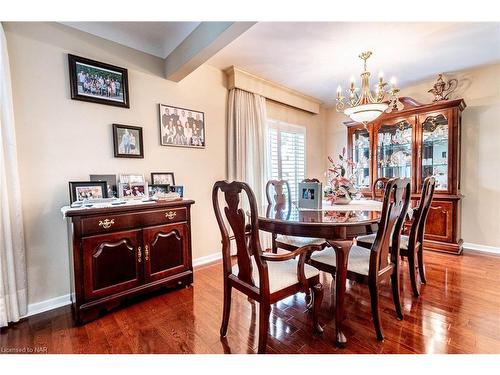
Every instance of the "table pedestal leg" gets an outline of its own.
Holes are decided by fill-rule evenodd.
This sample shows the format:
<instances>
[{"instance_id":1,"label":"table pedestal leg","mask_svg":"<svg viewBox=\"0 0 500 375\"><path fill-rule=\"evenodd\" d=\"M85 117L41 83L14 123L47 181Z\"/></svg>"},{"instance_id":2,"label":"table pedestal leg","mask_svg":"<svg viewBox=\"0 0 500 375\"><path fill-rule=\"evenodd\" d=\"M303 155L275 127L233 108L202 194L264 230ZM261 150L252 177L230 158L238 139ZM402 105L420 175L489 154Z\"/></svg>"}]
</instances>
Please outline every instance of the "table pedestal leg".
<instances>
[{"instance_id":1,"label":"table pedestal leg","mask_svg":"<svg viewBox=\"0 0 500 375\"><path fill-rule=\"evenodd\" d=\"M336 341L336 345L340 347L344 347L347 341L342 329L342 323L346 316L344 305L345 292L346 288L347 270L348 257L350 249L352 243L347 241L329 241L330 245L334 248L336 259L336 280L335 301L335 319Z\"/></svg>"}]
</instances>

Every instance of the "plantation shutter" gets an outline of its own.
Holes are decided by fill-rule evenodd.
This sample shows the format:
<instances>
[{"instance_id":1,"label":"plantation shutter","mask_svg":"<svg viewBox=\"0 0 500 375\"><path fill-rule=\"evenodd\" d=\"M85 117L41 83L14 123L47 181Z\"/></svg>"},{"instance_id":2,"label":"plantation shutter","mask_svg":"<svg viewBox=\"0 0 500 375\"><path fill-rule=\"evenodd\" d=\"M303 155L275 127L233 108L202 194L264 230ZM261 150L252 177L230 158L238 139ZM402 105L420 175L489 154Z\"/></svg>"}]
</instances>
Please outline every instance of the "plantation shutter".
<instances>
[{"instance_id":1,"label":"plantation shutter","mask_svg":"<svg viewBox=\"0 0 500 375\"><path fill-rule=\"evenodd\" d=\"M273 179L280 179L287 180L290 186L292 201L297 201L298 183L302 181L305 177L305 170L306 166L305 155L305 127L272 120L268 121L268 152L269 170L268 175Z\"/></svg>"}]
</instances>

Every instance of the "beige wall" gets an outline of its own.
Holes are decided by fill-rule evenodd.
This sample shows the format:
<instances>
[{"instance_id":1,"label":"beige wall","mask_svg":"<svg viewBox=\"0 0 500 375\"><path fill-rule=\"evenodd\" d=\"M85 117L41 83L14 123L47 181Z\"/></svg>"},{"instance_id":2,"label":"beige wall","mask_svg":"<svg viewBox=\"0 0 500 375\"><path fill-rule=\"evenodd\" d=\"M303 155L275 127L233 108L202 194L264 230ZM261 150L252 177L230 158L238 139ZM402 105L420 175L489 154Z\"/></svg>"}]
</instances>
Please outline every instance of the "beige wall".
<instances>
[{"instance_id":1,"label":"beige wall","mask_svg":"<svg viewBox=\"0 0 500 375\"><path fill-rule=\"evenodd\" d=\"M323 181L324 175L324 164L325 154L324 149L325 145L323 141L324 137L324 119L325 113L321 107L319 114L313 114L269 100L266 102L267 116L269 118L297 125L302 125L306 127L306 178L317 178Z\"/></svg>"},{"instance_id":2,"label":"beige wall","mask_svg":"<svg viewBox=\"0 0 500 375\"><path fill-rule=\"evenodd\" d=\"M174 171L177 183L185 186L186 196L197 201L192 209L193 225L193 257L197 258L220 251L220 235L213 215L210 198L213 182L226 177L226 114L227 92L224 73L210 66L202 66L179 84L163 79L163 60L58 24L38 23L4 23L7 38L12 76L19 163L26 237L29 295L30 304L67 294L69 289L68 256L65 221L61 217L60 208L68 203L68 180L88 180L89 174L142 173L148 176L151 171ZM131 105L128 109L70 100L67 52L128 68ZM207 148L203 150L185 148L163 147L159 145L158 102L206 112ZM113 158L111 123L143 126L145 155L143 160Z\"/></svg>"},{"instance_id":3,"label":"beige wall","mask_svg":"<svg viewBox=\"0 0 500 375\"><path fill-rule=\"evenodd\" d=\"M462 156L461 191L464 196L462 207L462 235L464 242L500 248L500 64L495 64L448 74L447 77L453 77L458 78L460 82L459 87L451 98L464 98L467 106L463 113L462 124L463 137L462 142ZM336 113L335 109L328 109L325 116L326 152L333 153L341 149L346 143L347 132L345 126L340 123L347 118L342 114ZM432 87L435 76L425 81L402 90L401 96L409 96L423 103L429 103L433 97L426 92Z\"/></svg>"}]
</instances>

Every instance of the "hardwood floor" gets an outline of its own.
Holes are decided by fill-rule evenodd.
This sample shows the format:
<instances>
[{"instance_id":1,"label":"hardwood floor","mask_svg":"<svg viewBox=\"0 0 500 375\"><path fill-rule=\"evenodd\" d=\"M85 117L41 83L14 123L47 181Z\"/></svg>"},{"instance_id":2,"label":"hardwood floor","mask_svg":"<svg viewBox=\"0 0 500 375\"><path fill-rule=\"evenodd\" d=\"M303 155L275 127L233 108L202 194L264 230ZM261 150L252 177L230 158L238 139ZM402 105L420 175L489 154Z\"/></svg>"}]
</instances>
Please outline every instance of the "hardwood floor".
<instances>
[{"instance_id":1,"label":"hardwood floor","mask_svg":"<svg viewBox=\"0 0 500 375\"><path fill-rule=\"evenodd\" d=\"M402 299L405 317L403 321L396 320L389 284L383 285L381 295L381 319L386 339L383 343L376 340L371 318L367 286L349 283L346 298L347 315L345 331L349 341L345 349L334 347L334 335L331 288L331 277L325 274L321 276L326 291L321 310L321 321L324 327L323 336L312 335L310 314L305 313L304 294L298 294L273 306L268 341L268 353L500 353L500 290L497 285L500 278L500 257L485 254L469 253L459 256L427 252L426 257L428 285L422 287L420 299L412 297L406 262L402 263L403 283ZM237 291L233 291L233 302L227 338L221 341L219 337L222 309L222 265L219 263L196 269L193 286L169 293L159 293L108 314L82 327L74 327L69 306L33 316L0 331L0 347L3 353L19 351L25 348L45 353L254 353L257 349L256 322L258 307Z\"/></svg>"}]
</instances>

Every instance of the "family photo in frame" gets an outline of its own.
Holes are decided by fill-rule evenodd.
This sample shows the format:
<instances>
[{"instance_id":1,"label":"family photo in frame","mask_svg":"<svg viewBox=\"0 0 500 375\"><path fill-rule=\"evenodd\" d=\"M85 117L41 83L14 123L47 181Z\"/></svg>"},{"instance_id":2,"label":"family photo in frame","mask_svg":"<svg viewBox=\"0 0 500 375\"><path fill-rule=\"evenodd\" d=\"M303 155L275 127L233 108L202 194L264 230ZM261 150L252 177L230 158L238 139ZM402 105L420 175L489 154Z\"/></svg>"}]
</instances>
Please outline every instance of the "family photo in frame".
<instances>
[{"instance_id":1,"label":"family photo in frame","mask_svg":"<svg viewBox=\"0 0 500 375\"><path fill-rule=\"evenodd\" d=\"M115 157L130 158L144 158L143 139L142 127L131 126L118 124L113 124L113 135L114 155Z\"/></svg>"},{"instance_id":2,"label":"family photo in frame","mask_svg":"<svg viewBox=\"0 0 500 375\"><path fill-rule=\"evenodd\" d=\"M104 63L78 56L68 54L71 94L71 99L129 108L128 73L127 69Z\"/></svg>"},{"instance_id":3,"label":"family photo in frame","mask_svg":"<svg viewBox=\"0 0 500 375\"><path fill-rule=\"evenodd\" d=\"M187 147L196 148L205 148L205 126L204 113L197 111L176 107L160 104L159 107L160 134L160 145L167 146Z\"/></svg>"}]
</instances>

